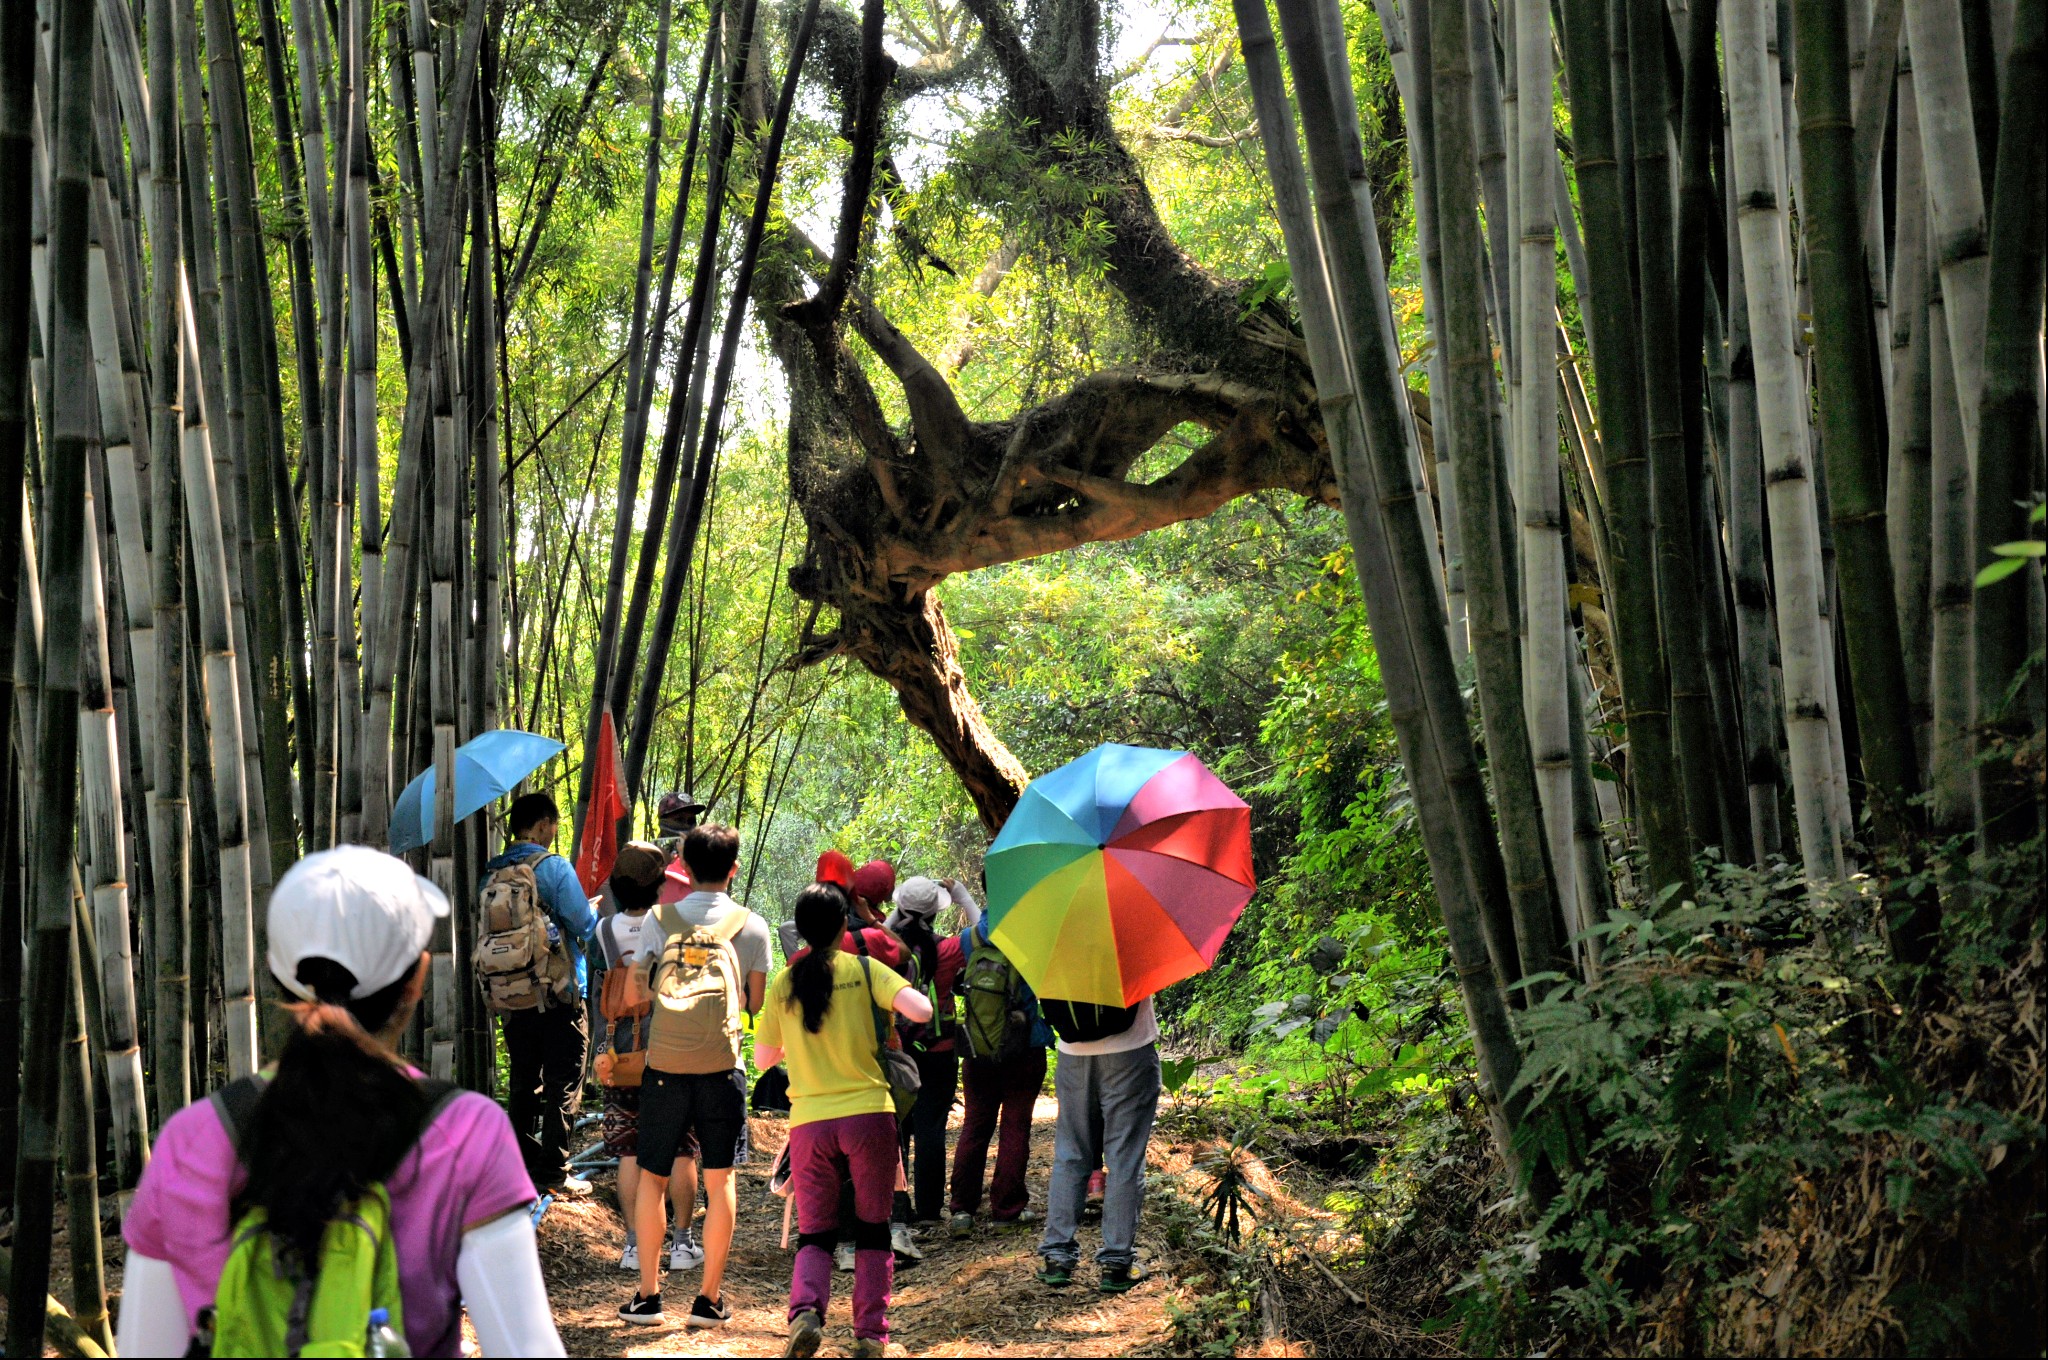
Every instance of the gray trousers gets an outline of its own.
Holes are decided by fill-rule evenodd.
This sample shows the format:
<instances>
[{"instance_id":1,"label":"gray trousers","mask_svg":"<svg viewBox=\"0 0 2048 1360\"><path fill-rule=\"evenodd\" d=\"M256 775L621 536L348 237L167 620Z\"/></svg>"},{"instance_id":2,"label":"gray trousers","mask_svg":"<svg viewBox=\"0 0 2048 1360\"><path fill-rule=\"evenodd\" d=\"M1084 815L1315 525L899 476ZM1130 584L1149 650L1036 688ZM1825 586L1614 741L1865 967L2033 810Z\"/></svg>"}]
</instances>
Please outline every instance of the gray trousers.
<instances>
[{"instance_id":1,"label":"gray trousers","mask_svg":"<svg viewBox=\"0 0 2048 1360\"><path fill-rule=\"evenodd\" d=\"M1048 1262L1073 1267L1080 1257L1076 1237L1090 1176L1099 1163L1107 1171L1100 1246L1095 1259L1104 1267L1131 1266L1143 1197L1146 1154L1161 1089L1159 1056L1155 1043L1128 1052L1097 1056L1058 1054L1055 1081L1058 1111L1055 1154L1047 1200L1047 1225L1039 1252Z\"/></svg>"}]
</instances>

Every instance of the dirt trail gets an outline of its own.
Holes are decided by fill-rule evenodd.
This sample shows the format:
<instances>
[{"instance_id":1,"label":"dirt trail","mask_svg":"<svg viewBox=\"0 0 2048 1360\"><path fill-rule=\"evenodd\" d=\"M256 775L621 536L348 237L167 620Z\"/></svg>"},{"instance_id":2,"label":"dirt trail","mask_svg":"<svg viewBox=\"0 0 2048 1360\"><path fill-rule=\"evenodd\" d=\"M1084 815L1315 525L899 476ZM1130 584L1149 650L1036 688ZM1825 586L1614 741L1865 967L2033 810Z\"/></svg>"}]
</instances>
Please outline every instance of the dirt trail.
<instances>
[{"instance_id":1,"label":"dirt trail","mask_svg":"<svg viewBox=\"0 0 2048 1360\"><path fill-rule=\"evenodd\" d=\"M1163 1351L1168 1331L1162 1300L1170 1285L1159 1275L1125 1296L1106 1296L1093 1289L1093 1265L1085 1265L1071 1289L1052 1291L1035 1281L1037 1229L998 1231L982 1222L972 1239L955 1242L939 1229L921 1240L925 1262L898 1273L891 1308L892 1354L951 1356L1031 1355L1118 1356ZM552 1206L541 1225L541 1249L558 1326L570 1355L779 1355L783 1349L791 1255L780 1246L783 1202L767 1193L765 1177L787 1134L783 1120L753 1119L751 1164L741 1169L738 1230L724 1290L734 1318L726 1327L706 1332L643 1329L620 1323L615 1310L632 1292L632 1278L616 1268L622 1229L607 1195ZM1042 1098L1035 1113L1030 1181L1035 1205L1041 1206L1053 1149L1053 1101ZM851 1345L850 1276L837 1275L823 1354L846 1354ZM696 1287L696 1271L666 1282L663 1294L672 1318L687 1309ZM1158 1258L1157 1244L1141 1229L1140 1257ZM1097 1243L1093 1224L1083 1224L1084 1262Z\"/></svg>"}]
</instances>

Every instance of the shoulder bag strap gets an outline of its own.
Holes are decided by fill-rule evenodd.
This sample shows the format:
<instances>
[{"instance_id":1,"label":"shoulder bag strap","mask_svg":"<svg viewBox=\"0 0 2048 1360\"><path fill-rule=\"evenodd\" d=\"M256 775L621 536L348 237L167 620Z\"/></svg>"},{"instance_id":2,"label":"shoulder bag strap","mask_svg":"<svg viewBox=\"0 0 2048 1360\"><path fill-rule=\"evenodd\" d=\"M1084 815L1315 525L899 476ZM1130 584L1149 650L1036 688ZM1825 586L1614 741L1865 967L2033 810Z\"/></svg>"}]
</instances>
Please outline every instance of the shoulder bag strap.
<instances>
[{"instance_id":1,"label":"shoulder bag strap","mask_svg":"<svg viewBox=\"0 0 2048 1360\"><path fill-rule=\"evenodd\" d=\"M864 953L860 959L865 982L869 1010L873 1019L877 1048L877 1063L887 1078L886 1060L883 1056L888 1047L889 1024L872 990L872 972L869 959Z\"/></svg>"},{"instance_id":2,"label":"shoulder bag strap","mask_svg":"<svg viewBox=\"0 0 2048 1360\"><path fill-rule=\"evenodd\" d=\"M264 1090L264 1078L258 1075L250 1075L232 1081L212 1093L208 1098L238 1155L243 1134L252 1118Z\"/></svg>"}]
</instances>

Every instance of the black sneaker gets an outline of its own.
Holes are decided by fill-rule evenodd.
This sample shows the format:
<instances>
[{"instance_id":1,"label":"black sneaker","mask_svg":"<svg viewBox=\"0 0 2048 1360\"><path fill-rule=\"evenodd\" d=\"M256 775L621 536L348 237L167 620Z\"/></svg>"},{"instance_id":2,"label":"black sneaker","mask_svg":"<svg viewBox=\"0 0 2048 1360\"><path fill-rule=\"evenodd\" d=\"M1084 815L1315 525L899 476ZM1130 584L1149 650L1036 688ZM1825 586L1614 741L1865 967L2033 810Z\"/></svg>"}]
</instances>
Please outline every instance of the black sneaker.
<instances>
[{"instance_id":1,"label":"black sneaker","mask_svg":"<svg viewBox=\"0 0 2048 1360\"><path fill-rule=\"evenodd\" d=\"M1043 1284L1052 1288L1065 1288L1072 1284L1074 1265L1046 1259L1042 1268L1037 1274L1037 1279Z\"/></svg>"},{"instance_id":2,"label":"black sneaker","mask_svg":"<svg viewBox=\"0 0 2048 1360\"><path fill-rule=\"evenodd\" d=\"M786 1360L805 1360L815 1354L821 1345L823 1334L822 1319L817 1311L803 1308L789 1322L788 1340L783 1355Z\"/></svg>"},{"instance_id":3,"label":"black sneaker","mask_svg":"<svg viewBox=\"0 0 2048 1360\"><path fill-rule=\"evenodd\" d=\"M1099 1291L1108 1294L1120 1294L1128 1292L1148 1278L1149 1272L1141 1265L1135 1263L1125 1266L1104 1266L1098 1285Z\"/></svg>"},{"instance_id":4,"label":"black sneaker","mask_svg":"<svg viewBox=\"0 0 2048 1360\"><path fill-rule=\"evenodd\" d=\"M722 1326L730 1320L731 1314L721 1299L714 1301L698 1293L686 1318L686 1325L691 1328L710 1328Z\"/></svg>"},{"instance_id":5,"label":"black sneaker","mask_svg":"<svg viewBox=\"0 0 2048 1360\"><path fill-rule=\"evenodd\" d=\"M631 1302L618 1310L621 1320L630 1324L649 1326L665 1325L665 1317L660 1293L645 1297L636 1292Z\"/></svg>"}]
</instances>

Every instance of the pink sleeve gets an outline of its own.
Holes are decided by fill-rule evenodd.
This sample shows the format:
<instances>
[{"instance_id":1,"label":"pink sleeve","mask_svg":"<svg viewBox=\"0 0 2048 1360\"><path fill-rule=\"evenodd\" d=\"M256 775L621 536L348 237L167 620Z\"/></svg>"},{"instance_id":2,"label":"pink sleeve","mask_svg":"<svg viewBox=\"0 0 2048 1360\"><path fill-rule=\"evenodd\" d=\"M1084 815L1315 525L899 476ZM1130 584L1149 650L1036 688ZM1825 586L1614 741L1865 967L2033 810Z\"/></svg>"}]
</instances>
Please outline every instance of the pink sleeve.
<instances>
[{"instance_id":1,"label":"pink sleeve","mask_svg":"<svg viewBox=\"0 0 2048 1360\"><path fill-rule=\"evenodd\" d=\"M462 1154L459 1164L466 1173L456 1198L461 1210L459 1227L464 1231L533 1202L538 1196L524 1166L517 1138L503 1109L482 1094L470 1093L460 1096L446 1118L461 1120Z\"/></svg>"},{"instance_id":2,"label":"pink sleeve","mask_svg":"<svg viewBox=\"0 0 2048 1360\"><path fill-rule=\"evenodd\" d=\"M190 1321L212 1298L231 1246L231 1202L240 1171L230 1140L210 1102L202 1100L183 1109L166 1122L123 1223L124 1241L136 1253L171 1263Z\"/></svg>"}]
</instances>

